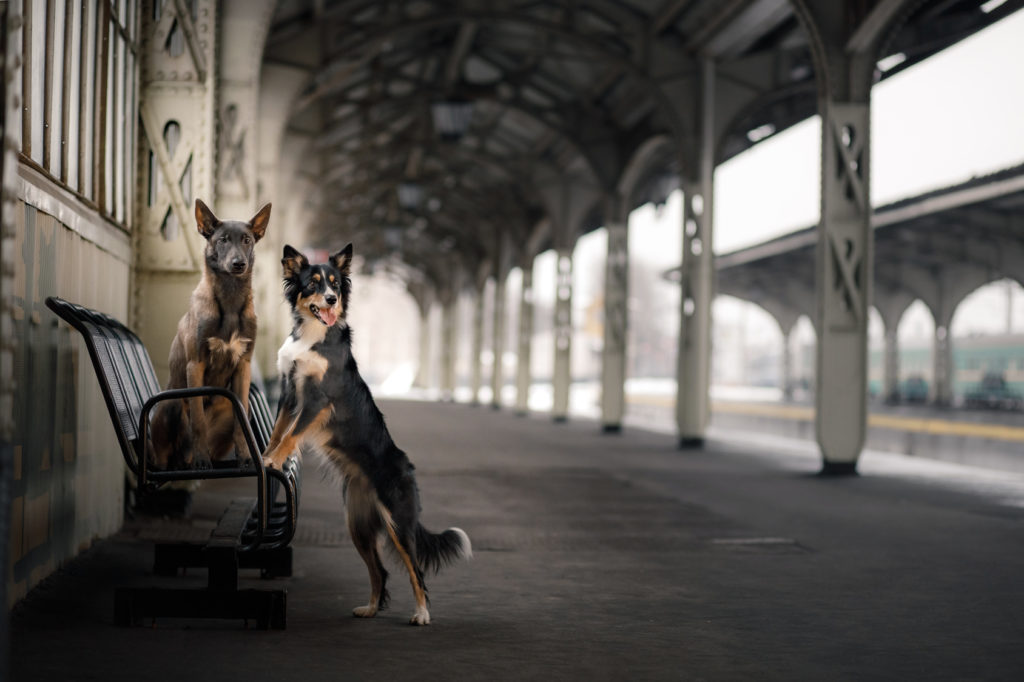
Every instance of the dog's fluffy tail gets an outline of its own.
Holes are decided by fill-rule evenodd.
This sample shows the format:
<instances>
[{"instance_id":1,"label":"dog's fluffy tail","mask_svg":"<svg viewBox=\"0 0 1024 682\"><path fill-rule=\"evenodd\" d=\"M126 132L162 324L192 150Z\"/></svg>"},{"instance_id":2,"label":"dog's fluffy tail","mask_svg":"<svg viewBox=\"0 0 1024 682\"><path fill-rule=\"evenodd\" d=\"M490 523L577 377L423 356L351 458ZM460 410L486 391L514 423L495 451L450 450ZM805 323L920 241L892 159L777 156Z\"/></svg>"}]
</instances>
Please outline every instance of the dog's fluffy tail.
<instances>
[{"instance_id":1,"label":"dog's fluffy tail","mask_svg":"<svg viewBox=\"0 0 1024 682\"><path fill-rule=\"evenodd\" d=\"M416 534L416 545L417 557L423 568L429 571L436 573L443 567L463 558L467 559L472 558L472 549L470 539L464 531L458 528L450 528L440 533L432 533L421 525L417 523Z\"/></svg>"}]
</instances>

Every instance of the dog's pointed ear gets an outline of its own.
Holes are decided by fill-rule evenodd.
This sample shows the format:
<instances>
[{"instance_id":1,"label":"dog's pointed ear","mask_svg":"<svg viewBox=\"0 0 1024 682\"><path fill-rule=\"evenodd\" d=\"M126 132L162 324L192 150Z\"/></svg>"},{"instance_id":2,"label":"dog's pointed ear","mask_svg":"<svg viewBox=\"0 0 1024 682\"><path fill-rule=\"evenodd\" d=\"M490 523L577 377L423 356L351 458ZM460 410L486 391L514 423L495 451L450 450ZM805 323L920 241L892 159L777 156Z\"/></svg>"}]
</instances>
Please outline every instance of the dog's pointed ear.
<instances>
[{"instance_id":1,"label":"dog's pointed ear","mask_svg":"<svg viewBox=\"0 0 1024 682\"><path fill-rule=\"evenodd\" d=\"M331 256L331 262L341 273L345 277L349 276L353 250L353 245L350 243L340 251Z\"/></svg>"},{"instance_id":2,"label":"dog's pointed ear","mask_svg":"<svg viewBox=\"0 0 1024 682\"><path fill-rule=\"evenodd\" d=\"M205 239L210 239L220 221L216 217L203 201L197 198L195 202L195 214L198 231Z\"/></svg>"},{"instance_id":3,"label":"dog's pointed ear","mask_svg":"<svg viewBox=\"0 0 1024 682\"><path fill-rule=\"evenodd\" d=\"M254 237L257 242L264 237L268 224L271 211L271 203L269 203L262 207L249 223L253 233Z\"/></svg>"},{"instance_id":4,"label":"dog's pointed ear","mask_svg":"<svg viewBox=\"0 0 1024 682\"><path fill-rule=\"evenodd\" d=\"M285 245L282 258L283 274L286 279L296 276L303 268L308 266L308 261L306 257L298 251L289 245Z\"/></svg>"}]
</instances>

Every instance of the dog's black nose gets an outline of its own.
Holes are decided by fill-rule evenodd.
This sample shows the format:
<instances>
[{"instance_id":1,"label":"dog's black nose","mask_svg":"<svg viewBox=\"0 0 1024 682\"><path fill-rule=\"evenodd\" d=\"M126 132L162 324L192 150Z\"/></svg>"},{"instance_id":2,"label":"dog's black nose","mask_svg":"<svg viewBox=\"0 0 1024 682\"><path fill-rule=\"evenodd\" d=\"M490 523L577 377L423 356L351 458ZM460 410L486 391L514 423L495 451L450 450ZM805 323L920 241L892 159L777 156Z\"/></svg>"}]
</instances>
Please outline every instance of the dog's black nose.
<instances>
[{"instance_id":1,"label":"dog's black nose","mask_svg":"<svg viewBox=\"0 0 1024 682\"><path fill-rule=\"evenodd\" d=\"M241 259L236 259L232 261L232 268L234 272L243 272L246 266L246 261Z\"/></svg>"},{"instance_id":2,"label":"dog's black nose","mask_svg":"<svg viewBox=\"0 0 1024 682\"><path fill-rule=\"evenodd\" d=\"M326 295L325 299L328 305L333 306L337 301L338 300L336 296L332 295Z\"/></svg>"}]
</instances>

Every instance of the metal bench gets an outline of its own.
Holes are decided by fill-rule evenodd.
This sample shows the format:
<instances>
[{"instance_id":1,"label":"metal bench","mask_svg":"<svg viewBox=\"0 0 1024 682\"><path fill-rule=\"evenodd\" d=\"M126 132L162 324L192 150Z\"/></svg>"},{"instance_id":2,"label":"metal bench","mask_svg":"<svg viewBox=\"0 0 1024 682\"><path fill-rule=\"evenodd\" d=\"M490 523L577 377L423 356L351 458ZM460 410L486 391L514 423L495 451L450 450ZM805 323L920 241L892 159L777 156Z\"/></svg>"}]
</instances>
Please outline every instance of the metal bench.
<instances>
[{"instance_id":1,"label":"metal bench","mask_svg":"<svg viewBox=\"0 0 1024 682\"><path fill-rule=\"evenodd\" d=\"M224 618L254 620L259 628L283 629L286 624L286 594L284 590L238 589L238 568L259 568L264 577L291 576L292 552L290 544L295 532L301 488L301 470L297 459L291 456L281 469L264 469L261 456L268 444L274 419L263 392L254 385L250 388L249 412L246 416L241 401L226 388L212 387L161 390L146 347L132 331L109 315L52 296L46 300L48 307L83 335L124 459L135 478L136 494L141 497L172 481L250 477L255 478L255 496L231 501L206 544L157 544L154 571L157 575L175 575L181 567L207 567L208 581L206 589L118 588L115 598L115 623L124 626L159 617ZM150 413L159 402L203 395L222 396L230 400L252 457L215 462L209 469L153 470L147 461L146 452Z\"/></svg>"}]
</instances>

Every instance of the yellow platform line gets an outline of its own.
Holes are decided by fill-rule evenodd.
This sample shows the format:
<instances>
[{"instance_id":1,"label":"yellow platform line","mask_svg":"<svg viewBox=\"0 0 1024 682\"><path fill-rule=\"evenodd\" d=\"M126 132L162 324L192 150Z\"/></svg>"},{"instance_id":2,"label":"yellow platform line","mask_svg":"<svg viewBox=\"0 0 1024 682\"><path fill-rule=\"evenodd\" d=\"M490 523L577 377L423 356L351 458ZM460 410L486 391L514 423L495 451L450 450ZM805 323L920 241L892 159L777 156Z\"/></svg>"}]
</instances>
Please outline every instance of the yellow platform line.
<instances>
[{"instance_id":1,"label":"yellow platform line","mask_svg":"<svg viewBox=\"0 0 1024 682\"><path fill-rule=\"evenodd\" d=\"M934 435L971 437L1018 442L1024 442L1024 427L931 418L920 418L881 414L869 414L868 427L897 430ZM712 403L712 412L813 422L815 414L814 408L804 406L716 401ZM674 404L674 399L666 396L648 396L632 395L627 398L628 403L671 408Z\"/></svg>"},{"instance_id":2,"label":"yellow platform line","mask_svg":"<svg viewBox=\"0 0 1024 682\"><path fill-rule=\"evenodd\" d=\"M989 424L938 419L929 419L898 417L890 415L870 414L868 420L868 425L872 427L902 430L928 434L985 438L997 440L1024 442L1024 428L997 424Z\"/></svg>"}]
</instances>

